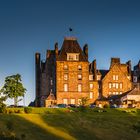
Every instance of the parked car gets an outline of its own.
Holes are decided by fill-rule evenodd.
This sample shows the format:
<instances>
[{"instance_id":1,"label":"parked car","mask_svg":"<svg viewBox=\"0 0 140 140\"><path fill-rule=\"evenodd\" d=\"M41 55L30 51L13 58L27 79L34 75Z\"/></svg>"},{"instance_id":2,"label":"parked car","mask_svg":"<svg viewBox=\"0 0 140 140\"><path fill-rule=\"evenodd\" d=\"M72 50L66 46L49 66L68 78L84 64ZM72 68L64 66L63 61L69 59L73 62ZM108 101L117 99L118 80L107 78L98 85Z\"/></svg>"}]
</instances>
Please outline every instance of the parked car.
<instances>
[{"instance_id":1,"label":"parked car","mask_svg":"<svg viewBox=\"0 0 140 140\"><path fill-rule=\"evenodd\" d=\"M110 108L117 108L119 107L115 104L111 105L110 104Z\"/></svg>"},{"instance_id":2,"label":"parked car","mask_svg":"<svg viewBox=\"0 0 140 140\"><path fill-rule=\"evenodd\" d=\"M76 108L76 105L72 104L68 104L68 107L75 108Z\"/></svg>"},{"instance_id":3,"label":"parked car","mask_svg":"<svg viewBox=\"0 0 140 140\"><path fill-rule=\"evenodd\" d=\"M91 108L95 108L97 106L93 104L90 104L89 107Z\"/></svg>"},{"instance_id":4,"label":"parked car","mask_svg":"<svg viewBox=\"0 0 140 140\"><path fill-rule=\"evenodd\" d=\"M67 105L65 104L57 104L58 108L66 108Z\"/></svg>"}]
</instances>

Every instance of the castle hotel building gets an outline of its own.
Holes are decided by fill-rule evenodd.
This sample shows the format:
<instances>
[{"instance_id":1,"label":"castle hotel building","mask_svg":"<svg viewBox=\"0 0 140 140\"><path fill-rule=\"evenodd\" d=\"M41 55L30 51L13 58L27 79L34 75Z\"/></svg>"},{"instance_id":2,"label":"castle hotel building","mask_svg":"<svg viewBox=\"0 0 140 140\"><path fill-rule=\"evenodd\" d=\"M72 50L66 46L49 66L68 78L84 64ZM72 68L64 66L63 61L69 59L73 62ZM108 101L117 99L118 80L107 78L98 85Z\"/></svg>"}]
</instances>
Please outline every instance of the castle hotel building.
<instances>
[{"instance_id":1,"label":"castle hotel building","mask_svg":"<svg viewBox=\"0 0 140 140\"><path fill-rule=\"evenodd\" d=\"M36 80L36 97L35 102L36 106L49 106L55 104L73 104L77 105L81 104L81 100L85 97L89 99L87 103L93 103L98 100L103 98L107 98L112 95L118 95L123 93L132 89L131 66L131 62L129 61L125 64L121 64L120 59L118 58L111 58L111 62L109 70L97 70L96 65L96 60L90 63L88 60L88 45L86 44L82 50L75 37L65 37L62 46L60 50L58 48L58 44L56 43L53 50L47 50L46 57L45 61L41 61L40 53L36 53L35 56Z\"/></svg>"}]
</instances>

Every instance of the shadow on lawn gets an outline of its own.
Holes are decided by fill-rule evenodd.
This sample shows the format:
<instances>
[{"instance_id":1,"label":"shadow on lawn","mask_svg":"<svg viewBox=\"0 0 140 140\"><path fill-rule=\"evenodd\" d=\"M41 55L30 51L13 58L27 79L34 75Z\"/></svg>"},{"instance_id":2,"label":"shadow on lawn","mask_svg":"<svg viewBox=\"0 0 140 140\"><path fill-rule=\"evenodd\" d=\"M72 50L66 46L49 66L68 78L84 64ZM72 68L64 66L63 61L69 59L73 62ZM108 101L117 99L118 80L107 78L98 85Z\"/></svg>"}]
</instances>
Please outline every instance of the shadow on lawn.
<instances>
[{"instance_id":1,"label":"shadow on lawn","mask_svg":"<svg viewBox=\"0 0 140 140\"><path fill-rule=\"evenodd\" d=\"M8 122L12 122L13 128L12 133L18 138L21 140L50 140L62 140L62 138L56 135L55 135L46 129L45 129L38 125L34 122L29 121L27 120L23 117L20 116L22 115L16 115L12 114L8 115L4 114L2 115L0 115L0 121L1 121L5 122L3 124L3 132L8 134L7 131L8 131L6 127L7 123ZM1 139L4 140L16 140L11 138L8 139L9 138L5 139ZM24 135L24 139L23 137Z\"/></svg>"},{"instance_id":2,"label":"shadow on lawn","mask_svg":"<svg viewBox=\"0 0 140 140\"><path fill-rule=\"evenodd\" d=\"M108 139L112 140L116 140L120 139L125 140L134 140L139 138L140 134L138 133L138 129L140 129L140 111L136 109L105 109L105 111L98 109L90 109L84 112L62 112L58 114L45 115L43 114L41 115L43 122L48 124L47 125L54 127L63 131L70 134L72 136L79 140L90 140L88 139L101 140Z\"/></svg>"}]
</instances>

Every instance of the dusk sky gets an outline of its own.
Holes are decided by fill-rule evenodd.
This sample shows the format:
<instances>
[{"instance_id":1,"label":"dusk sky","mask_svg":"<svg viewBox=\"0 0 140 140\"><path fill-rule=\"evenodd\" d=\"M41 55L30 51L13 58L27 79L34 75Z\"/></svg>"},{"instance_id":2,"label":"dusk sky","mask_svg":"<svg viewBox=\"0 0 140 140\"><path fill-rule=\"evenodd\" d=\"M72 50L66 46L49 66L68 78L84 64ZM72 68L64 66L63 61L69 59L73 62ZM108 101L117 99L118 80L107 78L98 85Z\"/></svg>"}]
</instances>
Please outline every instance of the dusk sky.
<instances>
[{"instance_id":1,"label":"dusk sky","mask_svg":"<svg viewBox=\"0 0 140 140\"><path fill-rule=\"evenodd\" d=\"M73 36L77 37L79 43L82 48L86 42L89 47L89 62L96 58L98 69L108 69L110 64L110 57L121 57L121 62L125 63L126 61L131 60L133 66L137 64L140 58L140 0L0 0L0 87L4 84L4 80L6 76L18 73L22 75L23 83L27 90L25 98L26 102L26 105L28 105L30 101L33 101L35 97L35 65L34 58L35 52L40 52L42 55L42 59L45 59L46 49L54 49L55 42L58 42L60 49L65 36ZM73 30L73 33L70 34L68 30L70 26Z\"/></svg>"}]
</instances>

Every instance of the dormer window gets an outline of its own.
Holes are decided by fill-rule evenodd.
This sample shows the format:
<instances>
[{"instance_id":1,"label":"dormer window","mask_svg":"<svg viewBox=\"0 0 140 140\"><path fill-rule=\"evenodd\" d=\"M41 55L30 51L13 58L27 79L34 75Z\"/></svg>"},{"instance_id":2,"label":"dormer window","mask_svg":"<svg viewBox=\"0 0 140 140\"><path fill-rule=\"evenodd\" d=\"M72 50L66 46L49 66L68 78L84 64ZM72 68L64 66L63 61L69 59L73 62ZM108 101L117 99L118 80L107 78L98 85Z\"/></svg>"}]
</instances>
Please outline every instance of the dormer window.
<instances>
[{"instance_id":1,"label":"dormer window","mask_svg":"<svg viewBox=\"0 0 140 140\"><path fill-rule=\"evenodd\" d=\"M67 60L70 61L79 61L79 53L67 53Z\"/></svg>"}]
</instances>

